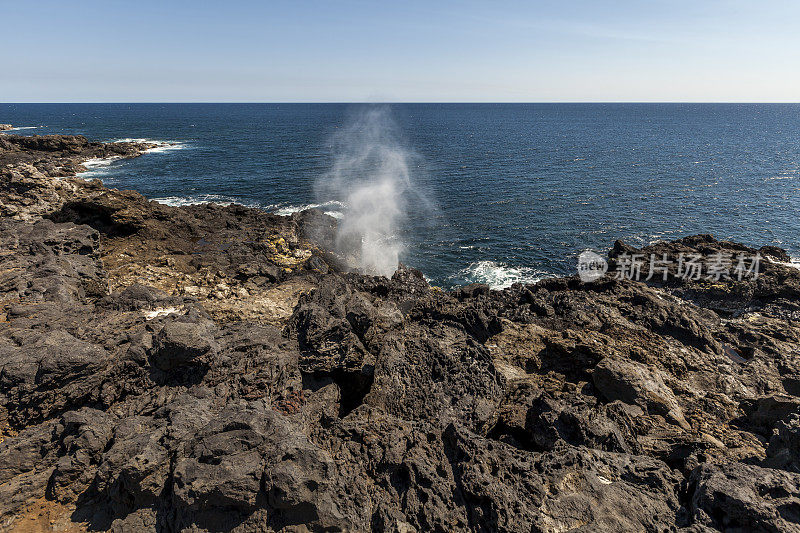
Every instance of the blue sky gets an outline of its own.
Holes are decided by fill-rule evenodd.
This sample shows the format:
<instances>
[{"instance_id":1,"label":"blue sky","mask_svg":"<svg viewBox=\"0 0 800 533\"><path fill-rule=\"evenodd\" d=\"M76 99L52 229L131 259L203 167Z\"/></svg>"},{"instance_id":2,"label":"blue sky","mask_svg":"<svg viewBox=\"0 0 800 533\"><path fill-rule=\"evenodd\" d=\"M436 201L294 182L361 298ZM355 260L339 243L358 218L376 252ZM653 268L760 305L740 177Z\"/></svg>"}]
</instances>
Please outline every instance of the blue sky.
<instances>
[{"instance_id":1,"label":"blue sky","mask_svg":"<svg viewBox=\"0 0 800 533\"><path fill-rule=\"evenodd\" d=\"M423 1L225 1L30 1L1 0L0 102L44 101L253 101L258 102L471 101L800 101L800 2L792 1L527 1L445 2Z\"/></svg>"}]
</instances>

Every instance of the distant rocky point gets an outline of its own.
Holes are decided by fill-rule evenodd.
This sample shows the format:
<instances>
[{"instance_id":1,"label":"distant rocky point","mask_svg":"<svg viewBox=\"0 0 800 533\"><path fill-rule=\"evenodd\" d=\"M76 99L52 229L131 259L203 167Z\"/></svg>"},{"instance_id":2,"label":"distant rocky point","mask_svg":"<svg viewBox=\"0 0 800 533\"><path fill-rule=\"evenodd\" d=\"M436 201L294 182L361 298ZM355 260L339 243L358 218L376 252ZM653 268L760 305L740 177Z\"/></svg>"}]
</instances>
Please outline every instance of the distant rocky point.
<instances>
[{"instance_id":1,"label":"distant rocky point","mask_svg":"<svg viewBox=\"0 0 800 533\"><path fill-rule=\"evenodd\" d=\"M626 255L761 253L758 277L686 280L673 271L648 283L608 277L584 284L576 276L494 291L479 283L448 291L429 286L420 272L403 266L390 279L355 274L333 250L337 221L315 209L284 217L236 205L167 206L73 176L87 158L137 156L149 147L141 143L93 143L80 136L6 137L0 141L0 530L223 531L799 531L800 520L800 271L786 264L786 252L695 236L638 250L618 241L607 257L613 266Z\"/></svg>"},{"instance_id":2,"label":"distant rocky point","mask_svg":"<svg viewBox=\"0 0 800 533\"><path fill-rule=\"evenodd\" d=\"M0 124L0 131L5 131L13 129L13 126L10 124Z\"/></svg>"}]
</instances>

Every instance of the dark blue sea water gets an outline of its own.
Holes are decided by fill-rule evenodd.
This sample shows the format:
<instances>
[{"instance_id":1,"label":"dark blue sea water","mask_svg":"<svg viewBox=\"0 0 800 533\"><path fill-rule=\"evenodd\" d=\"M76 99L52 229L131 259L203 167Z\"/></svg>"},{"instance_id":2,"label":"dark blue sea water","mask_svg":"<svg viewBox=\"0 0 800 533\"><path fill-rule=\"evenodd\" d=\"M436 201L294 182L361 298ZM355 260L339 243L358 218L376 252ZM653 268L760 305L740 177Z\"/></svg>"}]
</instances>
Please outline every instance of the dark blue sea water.
<instances>
[{"instance_id":1,"label":"dark blue sea water","mask_svg":"<svg viewBox=\"0 0 800 533\"><path fill-rule=\"evenodd\" d=\"M435 202L437 210L412 211L403 230L409 243L403 261L420 269L437 284L450 285L478 279L500 285L550 274L573 274L576 254L587 248L606 250L617 237L636 245L703 232L753 245L775 244L800 257L800 104L403 104L390 107L408 148L419 155L414 167L415 181ZM182 149L164 150L96 169L90 174L114 187L138 190L147 196L174 203L206 200L235 201L283 212L317 202L313 183L330 168L333 158L331 136L358 112L358 106L331 104L0 104L0 122L38 128L18 130L18 134L77 133L98 141L137 138L179 142Z\"/></svg>"}]
</instances>

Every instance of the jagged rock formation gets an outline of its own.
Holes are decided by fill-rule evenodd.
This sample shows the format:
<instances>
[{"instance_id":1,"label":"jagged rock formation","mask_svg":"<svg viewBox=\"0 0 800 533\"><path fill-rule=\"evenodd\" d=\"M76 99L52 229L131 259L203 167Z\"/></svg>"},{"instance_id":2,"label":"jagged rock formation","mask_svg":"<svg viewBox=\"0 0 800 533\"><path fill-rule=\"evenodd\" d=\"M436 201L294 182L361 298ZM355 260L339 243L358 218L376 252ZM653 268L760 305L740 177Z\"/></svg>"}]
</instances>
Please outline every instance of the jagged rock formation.
<instances>
[{"instance_id":1,"label":"jagged rock formation","mask_svg":"<svg viewBox=\"0 0 800 533\"><path fill-rule=\"evenodd\" d=\"M27 174L29 188L21 193L14 180L24 162L2 169L0 239L0 424L0 528L40 527L42 512L57 527L121 531L338 531L800 531L800 329L796 324L800 271L785 264L780 250L766 249L758 280L686 281L673 275L652 284L606 278L589 285L568 277L496 292L478 284L447 292L429 286L419 272L404 267L390 279L349 273L327 249L336 221L313 210L287 218L237 206L166 207L92 182L53 179L41 170ZM722 250L757 252L701 235L637 251L618 243L611 252L612 263L624 252L657 253L691 251L707 256Z\"/></svg>"}]
</instances>

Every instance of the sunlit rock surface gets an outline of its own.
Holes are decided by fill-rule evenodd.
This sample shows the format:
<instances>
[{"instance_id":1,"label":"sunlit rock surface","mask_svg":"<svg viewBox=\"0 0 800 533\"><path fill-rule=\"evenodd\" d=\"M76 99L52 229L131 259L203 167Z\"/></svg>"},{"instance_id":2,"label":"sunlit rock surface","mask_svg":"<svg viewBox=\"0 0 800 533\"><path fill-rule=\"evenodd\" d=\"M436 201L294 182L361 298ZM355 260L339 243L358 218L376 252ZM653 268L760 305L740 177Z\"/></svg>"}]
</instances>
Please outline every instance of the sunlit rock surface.
<instances>
[{"instance_id":1,"label":"sunlit rock surface","mask_svg":"<svg viewBox=\"0 0 800 533\"><path fill-rule=\"evenodd\" d=\"M285 218L238 206L170 207L68 176L85 159L117 150L75 138L12 141L0 136L0 430L0 526L127 531L431 531L791 531L800 528L800 412L800 271L786 264L781 250L764 249L758 279L685 281L676 276L650 283L605 278L586 285L573 277L495 291L477 284L449 292L430 287L419 272L403 267L391 279L354 274L330 251L336 220L313 210ZM622 253L757 253L740 245L698 236L637 251L619 242L611 253L612 265Z\"/></svg>"}]
</instances>

